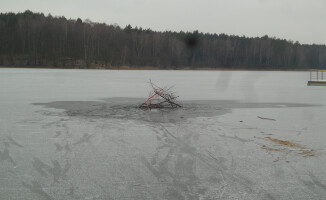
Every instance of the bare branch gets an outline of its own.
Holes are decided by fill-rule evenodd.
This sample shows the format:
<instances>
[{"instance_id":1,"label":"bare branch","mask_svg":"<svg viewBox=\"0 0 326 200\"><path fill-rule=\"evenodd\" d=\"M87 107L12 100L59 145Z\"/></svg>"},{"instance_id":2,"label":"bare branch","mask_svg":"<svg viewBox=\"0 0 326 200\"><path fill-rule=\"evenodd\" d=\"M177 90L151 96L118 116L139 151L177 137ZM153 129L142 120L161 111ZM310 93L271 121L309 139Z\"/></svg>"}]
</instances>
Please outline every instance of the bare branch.
<instances>
[{"instance_id":1,"label":"bare branch","mask_svg":"<svg viewBox=\"0 0 326 200\"><path fill-rule=\"evenodd\" d=\"M176 99L180 96L176 96L174 91L171 91L171 89L175 86L165 87L160 87L156 85L150 80L149 82L152 88L152 92L150 92L149 96L144 103L139 106L141 108L154 109L154 108L158 109L163 108L177 108L182 107L180 103Z\"/></svg>"}]
</instances>

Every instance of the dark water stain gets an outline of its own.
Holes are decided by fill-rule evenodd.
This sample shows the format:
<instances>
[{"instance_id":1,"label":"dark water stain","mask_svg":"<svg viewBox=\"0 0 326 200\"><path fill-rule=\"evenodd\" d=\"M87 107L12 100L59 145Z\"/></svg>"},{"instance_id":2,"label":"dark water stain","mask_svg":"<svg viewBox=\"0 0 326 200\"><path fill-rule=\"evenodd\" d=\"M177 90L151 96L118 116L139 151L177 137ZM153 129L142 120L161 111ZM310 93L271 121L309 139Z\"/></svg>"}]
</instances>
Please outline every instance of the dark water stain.
<instances>
[{"instance_id":1,"label":"dark water stain","mask_svg":"<svg viewBox=\"0 0 326 200\"><path fill-rule=\"evenodd\" d=\"M46 177L49 175L47 174L51 174L53 177L54 182L59 183L59 179L61 178L63 179L66 177L67 173L71 167L71 165L68 160L67 160L65 165L63 169L60 164L57 160L52 160L51 162L53 166L53 167L40 160L39 158L34 158L32 162L33 167L41 176Z\"/></svg>"},{"instance_id":2,"label":"dark water stain","mask_svg":"<svg viewBox=\"0 0 326 200\"><path fill-rule=\"evenodd\" d=\"M154 168L143 155L141 158L141 160L142 164L146 167L147 167L148 170L159 180L160 180L160 176L161 178L159 171Z\"/></svg>"},{"instance_id":3,"label":"dark water stain","mask_svg":"<svg viewBox=\"0 0 326 200\"><path fill-rule=\"evenodd\" d=\"M72 151L69 144L67 143L64 147L64 149L66 152L67 153L73 152Z\"/></svg>"},{"instance_id":4,"label":"dark water stain","mask_svg":"<svg viewBox=\"0 0 326 200\"><path fill-rule=\"evenodd\" d=\"M205 187L201 186L200 180L195 172L196 164L195 160L197 156L196 149L195 147L191 145L191 136L186 135L184 136L178 137L171 133L163 127L161 127L159 132L157 129L155 132L157 134L161 133L161 138L166 138L161 140L156 152L154 153L151 164L145 157L141 157L141 161L146 168L156 177L159 182L164 182L168 184L164 193L164 197L167 199L199 199L199 195L205 193Z\"/></svg>"},{"instance_id":5,"label":"dark water stain","mask_svg":"<svg viewBox=\"0 0 326 200\"><path fill-rule=\"evenodd\" d=\"M78 187L77 187L73 184L71 183L69 188L68 188L65 190L68 196L69 196L75 199L79 199L76 195L76 189L78 189Z\"/></svg>"},{"instance_id":6,"label":"dark water stain","mask_svg":"<svg viewBox=\"0 0 326 200\"><path fill-rule=\"evenodd\" d=\"M22 184L25 188L29 189L32 193L35 193L41 196L45 199L48 200L54 200L54 198L52 197L44 191L40 183L36 181L32 181L32 183L31 184L25 183L23 180Z\"/></svg>"},{"instance_id":7,"label":"dark water stain","mask_svg":"<svg viewBox=\"0 0 326 200\"><path fill-rule=\"evenodd\" d=\"M35 103L34 105L65 110L62 114L77 118L87 118L95 121L102 118L109 119L137 120L148 122L152 125L153 131L158 144L156 150L152 155L141 156L139 161L145 169L160 183L164 183L163 196L166 199L216 199L216 188L237 187L249 193L255 193L254 188L258 186L254 181L244 176L240 175L228 166L227 158L216 156L213 151L211 152L205 149L201 149L195 144L199 137L196 133L185 133L179 134L169 131L164 127L156 124L172 123L176 124L192 118L201 117L211 117L221 115L232 112L233 109L250 108L278 108L295 107L314 106L316 105L283 103L249 103L233 101L186 101L182 102L184 107L179 109L151 110L142 110L137 107L144 99L126 98L113 98L100 101L61 101L45 103ZM53 160L51 164L47 164L34 157L33 166L42 176L52 175L55 182L59 182L60 178L64 178L71 167L68 160L63 168L57 160ZM54 144L58 151L72 152L70 146L91 143L95 134L84 133L80 138L70 145L68 143L64 146L58 143ZM247 142L249 141L235 136L233 137L220 135L224 137L242 142ZM264 191L261 197L267 199L273 199L274 196ZM74 195L75 188L72 185L67 191L71 197ZM232 166L236 169L236 164L232 159ZM324 185L317 180L315 184ZM127 145L119 141L118 145ZM57 138L61 135L57 133Z\"/></svg>"},{"instance_id":8,"label":"dark water stain","mask_svg":"<svg viewBox=\"0 0 326 200\"><path fill-rule=\"evenodd\" d=\"M17 165L12 156L11 157L10 149L11 151L12 147L16 147L23 148L24 146L19 143L10 136L6 136L5 138L1 139L4 145L4 149L2 152L0 149L0 162L5 161L11 163L15 168Z\"/></svg>"},{"instance_id":9,"label":"dark water stain","mask_svg":"<svg viewBox=\"0 0 326 200\"><path fill-rule=\"evenodd\" d=\"M75 145L86 143L90 143L90 139L94 137L96 135L94 134L90 134L86 133L76 142L72 144Z\"/></svg>"},{"instance_id":10,"label":"dark water stain","mask_svg":"<svg viewBox=\"0 0 326 200\"><path fill-rule=\"evenodd\" d=\"M33 167L41 176L46 177L48 176L47 172L51 167L43 162L39 159L38 158L34 158L32 162L32 165Z\"/></svg>"},{"instance_id":11,"label":"dark water stain","mask_svg":"<svg viewBox=\"0 0 326 200\"><path fill-rule=\"evenodd\" d=\"M60 152L61 150L62 152L63 148L59 143L54 143L55 147L56 147L56 151Z\"/></svg>"},{"instance_id":12,"label":"dark water stain","mask_svg":"<svg viewBox=\"0 0 326 200\"><path fill-rule=\"evenodd\" d=\"M245 143L250 141L251 140L247 140L239 137L235 135L236 136L230 137L232 136L223 135L219 135L220 137L227 138L239 141Z\"/></svg>"},{"instance_id":13,"label":"dark water stain","mask_svg":"<svg viewBox=\"0 0 326 200\"><path fill-rule=\"evenodd\" d=\"M274 108L297 107L316 106L316 105L289 103L253 103L223 100L208 100L186 101L182 102L183 107L178 109L145 110L139 109L139 105L142 103L143 99L139 98L111 98L109 99L103 99L100 101L60 101L44 103L33 103L36 105L65 110L66 115L76 117L98 118L131 119L151 122L170 123L177 123L181 121L184 121L190 118L203 117L211 117L230 113L232 109L247 108Z\"/></svg>"},{"instance_id":14,"label":"dark water stain","mask_svg":"<svg viewBox=\"0 0 326 200\"><path fill-rule=\"evenodd\" d=\"M0 151L0 161L7 161L11 163L12 165L16 166L16 164L12 157L11 157L9 149L5 147L3 151Z\"/></svg>"},{"instance_id":15,"label":"dark water stain","mask_svg":"<svg viewBox=\"0 0 326 200\"><path fill-rule=\"evenodd\" d=\"M54 136L55 138L59 137L62 133L61 131L56 131L56 135Z\"/></svg>"},{"instance_id":16,"label":"dark water stain","mask_svg":"<svg viewBox=\"0 0 326 200\"><path fill-rule=\"evenodd\" d=\"M9 143L10 144L11 144L18 147L23 148L23 146L14 140L11 136L8 136L6 137Z\"/></svg>"},{"instance_id":17,"label":"dark water stain","mask_svg":"<svg viewBox=\"0 0 326 200\"><path fill-rule=\"evenodd\" d=\"M166 199L211 199L208 197L216 198L216 189L211 188L226 188L230 183L238 185L247 192L253 193L254 182L247 178L237 174L226 166L227 159L223 157L219 157L215 155L210 151L196 148L194 136L196 135L191 133L186 133L182 135L172 133L164 127L155 127L154 132L156 136L160 136L159 144L156 150L153 154L152 162L143 156L141 162L152 175L156 177L158 182L163 182L167 185L163 195ZM203 176L203 172L199 172L198 169L206 169L204 173L206 173L207 177ZM220 194L224 194L220 190ZM211 174L217 174L214 176Z\"/></svg>"}]
</instances>

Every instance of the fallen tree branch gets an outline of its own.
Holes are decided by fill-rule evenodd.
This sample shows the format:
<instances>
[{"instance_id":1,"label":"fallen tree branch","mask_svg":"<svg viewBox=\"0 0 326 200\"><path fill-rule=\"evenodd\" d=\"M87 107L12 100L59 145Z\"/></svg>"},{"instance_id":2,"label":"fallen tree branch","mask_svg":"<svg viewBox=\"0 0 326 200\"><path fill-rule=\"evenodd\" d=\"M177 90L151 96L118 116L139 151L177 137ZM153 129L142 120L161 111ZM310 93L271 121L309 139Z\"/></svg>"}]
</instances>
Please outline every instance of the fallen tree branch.
<instances>
[{"instance_id":1,"label":"fallen tree branch","mask_svg":"<svg viewBox=\"0 0 326 200\"><path fill-rule=\"evenodd\" d=\"M159 87L150 81L150 85L151 85L153 91L149 94L149 96L144 103L143 103L138 107L143 108L151 109L170 108L177 108L182 107L180 103L177 100L178 96L176 96L174 92L170 90L174 87L172 86L168 88L166 87L162 87L164 88Z\"/></svg>"},{"instance_id":2,"label":"fallen tree branch","mask_svg":"<svg viewBox=\"0 0 326 200\"><path fill-rule=\"evenodd\" d=\"M266 118L258 116L257 117L264 120L268 120L277 121L274 119L270 118Z\"/></svg>"}]
</instances>

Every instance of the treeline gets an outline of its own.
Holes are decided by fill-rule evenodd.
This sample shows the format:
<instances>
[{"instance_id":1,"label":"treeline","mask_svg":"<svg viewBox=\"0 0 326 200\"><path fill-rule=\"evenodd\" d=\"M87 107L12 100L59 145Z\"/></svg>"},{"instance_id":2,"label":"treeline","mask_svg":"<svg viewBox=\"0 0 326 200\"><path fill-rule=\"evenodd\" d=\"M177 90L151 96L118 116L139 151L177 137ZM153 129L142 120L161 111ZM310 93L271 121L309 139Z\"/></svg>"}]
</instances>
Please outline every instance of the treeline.
<instances>
[{"instance_id":1,"label":"treeline","mask_svg":"<svg viewBox=\"0 0 326 200\"><path fill-rule=\"evenodd\" d=\"M0 13L0 66L25 66L93 68L109 68L115 66L150 66L165 69L201 68L205 67L239 69L279 69L284 70L293 69L326 68L326 45L304 45L281 39L271 38L267 36L252 38L221 34L215 34L201 33L197 31L191 32L159 32L148 29L134 28L129 25L124 28L114 25L108 25L101 23L94 23L89 20L82 21L81 19L74 20L63 17L54 17L40 13L34 13L28 10L23 13Z\"/></svg>"}]
</instances>

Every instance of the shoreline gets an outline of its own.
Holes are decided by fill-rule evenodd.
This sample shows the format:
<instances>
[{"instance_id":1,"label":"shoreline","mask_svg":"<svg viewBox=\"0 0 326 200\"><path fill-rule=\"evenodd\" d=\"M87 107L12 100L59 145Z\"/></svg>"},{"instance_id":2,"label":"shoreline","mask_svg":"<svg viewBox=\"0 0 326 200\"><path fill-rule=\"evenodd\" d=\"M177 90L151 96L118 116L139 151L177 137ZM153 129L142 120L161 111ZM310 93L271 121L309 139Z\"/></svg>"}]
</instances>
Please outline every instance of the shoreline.
<instances>
[{"instance_id":1,"label":"shoreline","mask_svg":"<svg viewBox=\"0 0 326 200\"><path fill-rule=\"evenodd\" d=\"M145 71L167 70L176 71L277 71L302 72L307 72L313 69L272 69L268 68L262 69L254 69L234 68L213 68L209 67L195 68L185 67L177 69L173 68L167 68L163 69L158 67L152 67L146 66L142 67L130 66L113 66L105 68L106 67L91 67L87 68L81 67L63 67L43 66L0 66L0 70L2 68L7 68L7 69L11 68L18 69L66 69L87 70L123 70L128 71L126 70L134 71L132 70Z\"/></svg>"}]
</instances>

